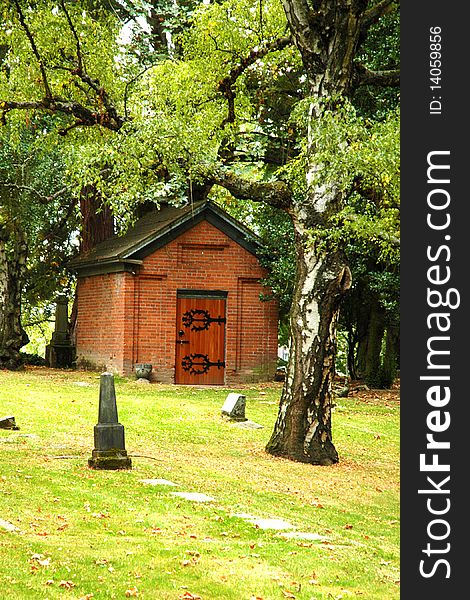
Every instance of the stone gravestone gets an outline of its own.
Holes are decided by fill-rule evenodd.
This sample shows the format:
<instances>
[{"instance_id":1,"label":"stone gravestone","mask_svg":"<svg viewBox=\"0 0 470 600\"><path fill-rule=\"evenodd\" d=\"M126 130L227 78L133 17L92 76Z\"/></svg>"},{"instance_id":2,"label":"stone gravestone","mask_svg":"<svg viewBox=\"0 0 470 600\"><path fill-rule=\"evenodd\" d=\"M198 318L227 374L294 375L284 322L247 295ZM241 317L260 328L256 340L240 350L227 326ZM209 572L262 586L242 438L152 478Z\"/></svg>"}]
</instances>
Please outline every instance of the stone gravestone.
<instances>
[{"instance_id":1,"label":"stone gravestone","mask_svg":"<svg viewBox=\"0 0 470 600\"><path fill-rule=\"evenodd\" d=\"M96 469L105 469L112 470L132 468L131 460L127 455L125 448L124 431L124 426L118 422L118 417L114 381L114 377L112 373L105 372L101 374L100 379L99 414L98 423L94 428L94 442L95 446L91 457L88 461L89 467Z\"/></svg>"},{"instance_id":2,"label":"stone gravestone","mask_svg":"<svg viewBox=\"0 0 470 600\"><path fill-rule=\"evenodd\" d=\"M3 429L19 430L19 428L16 424L15 417L13 416L8 416L0 418L0 428Z\"/></svg>"},{"instance_id":3,"label":"stone gravestone","mask_svg":"<svg viewBox=\"0 0 470 600\"><path fill-rule=\"evenodd\" d=\"M227 416L234 420L239 421L246 421L245 413L246 401L246 396L236 393L229 393L226 399L221 411L223 416Z\"/></svg>"},{"instance_id":4,"label":"stone gravestone","mask_svg":"<svg viewBox=\"0 0 470 600\"><path fill-rule=\"evenodd\" d=\"M53 368L66 368L72 366L74 355L74 348L71 342L68 330L68 302L65 295L59 295L56 301L55 324L55 329L50 343L46 348L46 365Z\"/></svg>"}]
</instances>

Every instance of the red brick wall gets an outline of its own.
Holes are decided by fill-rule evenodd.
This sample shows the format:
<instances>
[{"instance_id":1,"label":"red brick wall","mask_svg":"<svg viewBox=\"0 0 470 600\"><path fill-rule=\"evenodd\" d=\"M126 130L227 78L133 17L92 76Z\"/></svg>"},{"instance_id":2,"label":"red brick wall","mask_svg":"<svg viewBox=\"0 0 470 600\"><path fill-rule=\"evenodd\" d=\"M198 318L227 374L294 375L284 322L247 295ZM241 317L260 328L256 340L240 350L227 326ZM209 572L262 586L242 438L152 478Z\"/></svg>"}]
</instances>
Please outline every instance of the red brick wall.
<instances>
[{"instance_id":1,"label":"red brick wall","mask_svg":"<svg viewBox=\"0 0 470 600\"><path fill-rule=\"evenodd\" d=\"M134 284L133 276L128 273L111 274L99 275L78 279L78 307L76 329L77 358L80 365L101 368L105 368L118 373L123 372L128 365L125 361L125 355L132 340L125 340L125 326L129 321L129 317L126 313L126 301L128 306L129 291L133 291Z\"/></svg>"},{"instance_id":2,"label":"red brick wall","mask_svg":"<svg viewBox=\"0 0 470 600\"><path fill-rule=\"evenodd\" d=\"M209 223L203 221L162 248L147 257L136 275L125 273L96 276L80 279L78 292L77 351L78 360L86 361L115 370L126 375L131 375L134 364L140 362L153 364L153 379L168 383L174 382L176 326L176 301L178 289L218 290L227 292L226 355L226 384L241 381L261 381L273 378L277 355L277 307L275 302L260 302L259 295L264 291L258 280L266 274L254 256Z\"/></svg>"}]
</instances>

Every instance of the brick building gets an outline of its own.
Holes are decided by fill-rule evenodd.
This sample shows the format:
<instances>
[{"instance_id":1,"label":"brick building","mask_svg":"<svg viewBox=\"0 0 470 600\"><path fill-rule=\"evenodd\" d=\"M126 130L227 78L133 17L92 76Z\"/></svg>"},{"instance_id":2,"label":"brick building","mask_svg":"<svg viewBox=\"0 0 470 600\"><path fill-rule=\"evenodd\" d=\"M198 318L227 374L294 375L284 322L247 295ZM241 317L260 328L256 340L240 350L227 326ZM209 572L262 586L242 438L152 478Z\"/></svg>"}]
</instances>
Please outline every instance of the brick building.
<instances>
[{"instance_id":1,"label":"brick building","mask_svg":"<svg viewBox=\"0 0 470 600\"><path fill-rule=\"evenodd\" d=\"M267 274L259 264L257 254L261 247L258 238L244 226L212 203L203 202L179 208L167 206L143 216L125 235L112 237L70 263L70 268L77 272L77 291L78 305L75 342L78 365L108 370L130 376L136 363L152 363L152 380L168 383L191 384L235 384L239 382L272 380L277 360L277 304L273 301L260 301L260 294L267 292L259 281Z\"/></svg>"}]
</instances>

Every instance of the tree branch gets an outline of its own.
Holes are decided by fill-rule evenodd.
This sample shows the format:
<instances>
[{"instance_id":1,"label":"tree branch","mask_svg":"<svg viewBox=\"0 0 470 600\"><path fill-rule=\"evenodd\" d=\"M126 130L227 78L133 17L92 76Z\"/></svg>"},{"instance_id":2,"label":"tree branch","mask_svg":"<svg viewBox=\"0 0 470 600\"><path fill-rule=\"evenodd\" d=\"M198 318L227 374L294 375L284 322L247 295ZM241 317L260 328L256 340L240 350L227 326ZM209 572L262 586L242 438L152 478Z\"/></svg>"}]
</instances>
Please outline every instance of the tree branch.
<instances>
[{"instance_id":1,"label":"tree branch","mask_svg":"<svg viewBox=\"0 0 470 600\"><path fill-rule=\"evenodd\" d=\"M68 186L62 188L50 196L46 196L42 194L36 189L30 186L12 183L8 182L0 181L0 186L7 188L31 193L35 195L38 200L41 204L47 204L52 201L56 199L65 193L69 190Z\"/></svg>"},{"instance_id":2,"label":"tree branch","mask_svg":"<svg viewBox=\"0 0 470 600\"><path fill-rule=\"evenodd\" d=\"M59 132L62 136L75 127L100 125L114 131L119 131L125 120L118 112L105 89L101 86L100 82L87 74L84 68L79 38L72 20L63 0L60 0L60 4L65 13L69 28L76 43L76 67L62 67L87 85L96 94L97 109L88 108L80 103L53 95L47 79L46 71L32 34L25 20L18 0L14 0L20 23L29 41L34 54L38 62L46 95L40 100L20 102L10 101L0 101L0 124L4 124L6 114L13 110L46 110L51 112L61 113L75 117L76 121Z\"/></svg>"},{"instance_id":3,"label":"tree branch","mask_svg":"<svg viewBox=\"0 0 470 600\"><path fill-rule=\"evenodd\" d=\"M370 27L374 24L384 15L393 11L394 9L394 5L399 5L399 1L398 3L397 0L382 0L374 6L365 12L361 20L361 29L362 33L366 33Z\"/></svg>"},{"instance_id":4,"label":"tree branch","mask_svg":"<svg viewBox=\"0 0 470 600\"><path fill-rule=\"evenodd\" d=\"M78 68L80 72L83 71L83 64L81 52L81 47L78 35L75 28L65 4L64 0L60 0L60 4L62 9L65 14L68 24L76 43L77 63Z\"/></svg>"},{"instance_id":5,"label":"tree branch","mask_svg":"<svg viewBox=\"0 0 470 600\"><path fill-rule=\"evenodd\" d=\"M123 121L120 117L117 121L108 113L100 113L87 108L79 103L71 101L69 102L61 99L45 97L41 100L21 102L9 101L0 101L0 110L2 110L0 121L3 125L5 122L5 115L12 110L46 110L53 112L61 113L76 117L79 122L73 126L91 126L100 125L113 131L117 131L122 127Z\"/></svg>"},{"instance_id":6,"label":"tree branch","mask_svg":"<svg viewBox=\"0 0 470 600\"><path fill-rule=\"evenodd\" d=\"M288 185L284 181L268 182L256 182L245 179L231 172L226 171L221 168L213 168L206 177L207 182L223 187L231 193L237 199L246 199L258 202L264 202L276 208L285 209L289 208L292 202L292 193Z\"/></svg>"},{"instance_id":7,"label":"tree branch","mask_svg":"<svg viewBox=\"0 0 470 600\"><path fill-rule=\"evenodd\" d=\"M15 190L19 192L28 192L34 194L41 203L45 204L48 202L48 198L44 196L34 188L29 186L12 183L0 181L0 186L8 189Z\"/></svg>"},{"instance_id":8,"label":"tree branch","mask_svg":"<svg viewBox=\"0 0 470 600\"><path fill-rule=\"evenodd\" d=\"M353 78L355 86L372 85L386 87L386 86L395 87L399 86L400 82L400 70L392 70L372 71L361 64L357 64L355 67L355 72Z\"/></svg>"},{"instance_id":9,"label":"tree branch","mask_svg":"<svg viewBox=\"0 0 470 600\"><path fill-rule=\"evenodd\" d=\"M38 62L39 67L41 74L42 79L46 97L48 98L52 98L52 95L46 74L45 67L31 32L26 22L18 0L14 0L18 15L20 23L30 43L31 48Z\"/></svg>"},{"instance_id":10,"label":"tree branch","mask_svg":"<svg viewBox=\"0 0 470 600\"><path fill-rule=\"evenodd\" d=\"M228 102L228 114L221 124L222 129L226 124L235 122L235 101L236 93L233 88L237 80L247 68L266 55L271 52L281 50L293 42L291 37L281 37L270 42L264 47L254 49L233 68L230 70L229 75L220 81L218 85L218 90L224 95Z\"/></svg>"},{"instance_id":11,"label":"tree branch","mask_svg":"<svg viewBox=\"0 0 470 600\"><path fill-rule=\"evenodd\" d=\"M207 33L208 37L213 41L214 45L216 51L229 54L232 56L236 56L238 54L233 50L226 49L218 47L218 44L216 36L210 33Z\"/></svg>"},{"instance_id":12,"label":"tree branch","mask_svg":"<svg viewBox=\"0 0 470 600\"><path fill-rule=\"evenodd\" d=\"M134 77L128 81L126 83L124 93L124 115L126 120L128 120L128 111L127 106L128 100L129 86L133 84L134 83L149 70L155 65L149 65L142 70Z\"/></svg>"}]
</instances>

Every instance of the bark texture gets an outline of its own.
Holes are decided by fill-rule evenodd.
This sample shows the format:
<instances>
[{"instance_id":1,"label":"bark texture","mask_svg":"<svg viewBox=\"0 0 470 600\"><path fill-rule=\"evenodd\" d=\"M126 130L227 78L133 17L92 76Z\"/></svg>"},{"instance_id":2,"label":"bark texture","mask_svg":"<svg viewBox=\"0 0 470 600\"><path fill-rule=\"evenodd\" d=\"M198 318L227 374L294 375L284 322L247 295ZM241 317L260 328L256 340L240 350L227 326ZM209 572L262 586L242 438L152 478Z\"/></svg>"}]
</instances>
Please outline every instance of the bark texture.
<instances>
[{"instance_id":1,"label":"bark texture","mask_svg":"<svg viewBox=\"0 0 470 600\"><path fill-rule=\"evenodd\" d=\"M329 465L338 462L338 455L333 443L331 422L332 392L336 351L336 328L341 299L351 284L351 273L340 252L321 255L308 245L306 238L307 232L305 223L294 217L298 258L296 283L290 317L291 338L288 368L277 419L272 436L266 448L269 453L301 462L324 465Z\"/></svg>"},{"instance_id":2,"label":"bark texture","mask_svg":"<svg viewBox=\"0 0 470 600\"><path fill-rule=\"evenodd\" d=\"M19 351L29 341L28 337L21 324L21 299L27 255L27 243L21 232L14 232L8 231L4 228L0 228L0 368L15 370L22 367L22 362Z\"/></svg>"},{"instance_id":3,"label":"bark texture","mask_svg":"<svg viewBox=\"0 0 470 600\"><path fill-rule=\"evenodd\" d=\"M82 188L80 195L80 211L82 220L81 229L80 252L84 253L88 252L100 242L105 240L112 236L114 232L114 217L111 210L103 201L96 189L95 185L87 185Z\"/></svg>"},{"instance_id":4,"label":"bark texture","mask_svg":"<svg viewBox=\"0 0 470 600\"><path fill-rule=\"evenodd\" d=\"M110 208L103 201L95 186L92 184L84 186L81 190L79 202L81 218L80 252L85 253L90 251L99 243L111 237L114 233L114 216ZM75 294L72 306L69 324L69 332L72 342L75 343L75 338L78 304L77 295Z\"/></svg>"}]
</instances>

